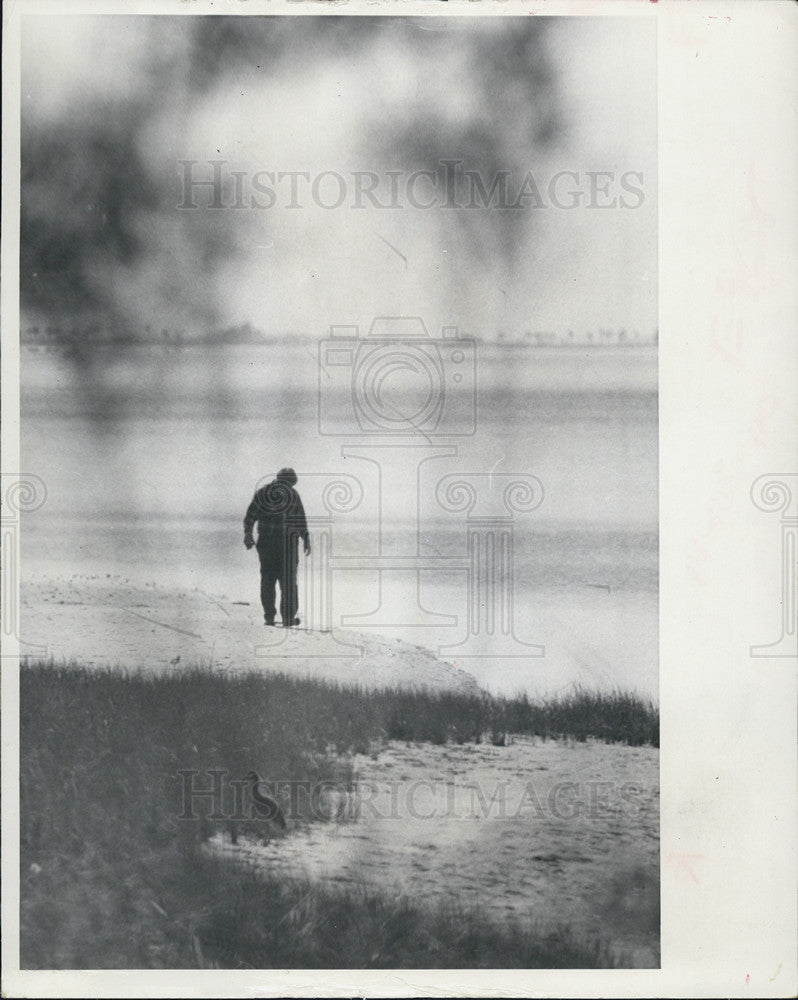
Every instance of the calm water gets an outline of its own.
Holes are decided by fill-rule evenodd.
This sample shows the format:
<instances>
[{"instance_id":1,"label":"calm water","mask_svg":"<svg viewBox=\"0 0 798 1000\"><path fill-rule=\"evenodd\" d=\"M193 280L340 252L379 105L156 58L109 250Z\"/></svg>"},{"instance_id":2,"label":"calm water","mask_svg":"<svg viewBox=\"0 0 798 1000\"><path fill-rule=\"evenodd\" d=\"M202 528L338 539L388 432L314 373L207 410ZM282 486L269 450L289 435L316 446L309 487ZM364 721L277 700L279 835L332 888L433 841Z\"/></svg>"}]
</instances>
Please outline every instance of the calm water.
<instances>
[{"instance_id":1,"label":"calm water","mask_svg":"<svg viewBox=\"0 0 798 1000\"><path fill-rule=\"evenodd\" d=\"M657 694L657 427L656 356L654 350L479 348L473 365L467 354L460 384L447 380L437 410L429 404L429 373L401 364L353 388L353 368L319 366L319 349L311 342L301 346L138 348L121 352L99 347L82 362L45 349L23 348L22 467L44 478L49 493L44 507L24 520L23 572L41 574L116 572L173 587L196 587L234 599L257 601L257 564L241 543L241 519L257 482L285 464L295 466L315 537L328 533L337 564L330 579L332 624L374 628L435 648L460 642L474 600L491 603L491 595L469 590L466 511L445 511L436 498L436 486L446 475L473 484L476 500L471 517L508 515L500 500L508 474L534 476L545 492L539 508L513 515L512 604L517 638L546 646L543 658L463 661L484 683L501 688L534 687L543 675L631 687ZM355 406L371 405L377 419L406 405L421 416L421 431L411 439L385 439L392 447L379 449L367 411L359 424ZM387 573L378 555L395 559L416 556L436 564L419 572ZM324 491L337 477L350 492L329 522ZM324 569L317 553L304 589L315 588ZM473 433L459 438L447 432L473 423ZM451 374L446 358L434 371ZM484 654L492 647L483 627Z\"/></svg>"}]
</instances>

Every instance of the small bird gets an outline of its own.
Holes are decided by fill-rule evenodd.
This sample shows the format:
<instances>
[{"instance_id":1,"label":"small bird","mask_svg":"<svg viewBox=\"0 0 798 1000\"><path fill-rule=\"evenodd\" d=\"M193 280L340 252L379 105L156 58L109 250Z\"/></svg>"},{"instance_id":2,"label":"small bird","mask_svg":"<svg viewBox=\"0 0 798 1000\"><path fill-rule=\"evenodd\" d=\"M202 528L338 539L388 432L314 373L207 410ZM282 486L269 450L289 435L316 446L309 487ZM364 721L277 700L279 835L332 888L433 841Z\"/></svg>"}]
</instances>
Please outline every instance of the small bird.
<instances>
[{"instance_id":1,"label":"small bird","mask_svg":"<svg viewBox=\"0 0 798 1000\"><path fill-rule=\"evenodd\" d=\"M287 824L283 810L276 799L259 791L260 778L253 770L246 775L244 780L251 783L251 794L257 810L263 818L273 821L280 828L285 829Z\"/></svg>"},{"instance_id":2,"label":"small bird","mask_svg":"<svg viewBox=\"0 0 798 1000\"><path fill-rule=\"evenodd\" d=\"M170 661L171 665L175 666L180 663L181 658L180 654Z\"/></svg>"}]
</instances>

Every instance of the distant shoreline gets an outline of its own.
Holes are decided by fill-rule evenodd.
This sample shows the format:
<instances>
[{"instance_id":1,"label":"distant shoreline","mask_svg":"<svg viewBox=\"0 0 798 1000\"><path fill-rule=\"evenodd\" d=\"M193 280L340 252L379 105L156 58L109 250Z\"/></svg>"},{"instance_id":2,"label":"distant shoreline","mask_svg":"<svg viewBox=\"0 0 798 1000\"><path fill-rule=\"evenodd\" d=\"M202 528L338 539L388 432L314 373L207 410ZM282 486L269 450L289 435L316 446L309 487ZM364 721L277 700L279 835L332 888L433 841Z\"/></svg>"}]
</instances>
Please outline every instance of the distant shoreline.
<instances>
[{"instance_id":1,"label":"distant shoreline","mask_svg":"<svg viewBox=\"0 0 798 1000\"><path fill-rule=\"evenodd\" d=\"M20 344L27 346L43 346L53 348L72 349L89 344L96 347L123 347L184 349L198 347L264 347L316 344L326 338L326 334L295 334L267 337L263 335L230 335L226 333L188 336L170 333L160 336L134 336L93 335L85 331L64 333L31 332L29 328L20 331ZM588 349L625 351L636 350L649 350L658 346L656 338L644 339L623 338L614 332L607 336L585 334L571 337L564 333L547 333L526 334L512 338L506 337L488 338L464 333L462 338L472 340L478 344L500 349L520 347L531 350L547 350ZM436 342L439 338L431 337L430 342Z\"/></svg>"}]
</instances>

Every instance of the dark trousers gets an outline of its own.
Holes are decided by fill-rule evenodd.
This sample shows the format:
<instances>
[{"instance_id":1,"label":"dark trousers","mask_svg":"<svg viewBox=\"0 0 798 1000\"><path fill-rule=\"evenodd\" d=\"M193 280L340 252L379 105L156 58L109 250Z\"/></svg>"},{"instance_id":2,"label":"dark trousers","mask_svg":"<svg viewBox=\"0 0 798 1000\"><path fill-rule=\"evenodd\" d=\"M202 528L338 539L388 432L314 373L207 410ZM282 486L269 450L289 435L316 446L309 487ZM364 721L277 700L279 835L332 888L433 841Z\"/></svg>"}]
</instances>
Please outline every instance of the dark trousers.
<instances>
[{"instance_id":1,"label":"dark trousers","mask_svg":"<svg viewBox=\"0 0 798 1000\"><path fill-rule=\"evenodd\" d=\"M293 621L297 614L298 606L298 591L297 580L298 552L296 544L281 544L273 542L268 545L258 544L257 548L260 561L261 584L260 595L265 618L273 619L276 612L275 602L276 594L275 584L280 583L280 613L283 624Z\"/></svg>"}]
</instances>

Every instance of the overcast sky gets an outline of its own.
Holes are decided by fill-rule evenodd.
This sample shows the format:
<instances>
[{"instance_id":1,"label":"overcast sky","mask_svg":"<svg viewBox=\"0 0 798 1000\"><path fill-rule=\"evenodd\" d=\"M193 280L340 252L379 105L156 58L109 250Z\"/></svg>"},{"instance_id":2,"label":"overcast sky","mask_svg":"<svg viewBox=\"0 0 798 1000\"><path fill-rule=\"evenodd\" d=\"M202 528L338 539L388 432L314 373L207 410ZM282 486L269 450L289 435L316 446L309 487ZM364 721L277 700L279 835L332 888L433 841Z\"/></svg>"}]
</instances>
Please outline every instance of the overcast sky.
<instances>
[{"instance_id":1,"label":"overcast sky","mask_svg":"<svg viewBox=\"0 0 798 1000\"><path fill-rule=\"evenodd\" d=\"M23 320L93 318L133 329L170 327L191 336L219 326L249 322L270 334L299 333L317 336L333 323L367 323L373 315L422 314L431 330L448 323L491 338L499 331L633 329L650 338L656 325L656 53L652 18L535 19L165 18L160 17L26 17L23 40L23 193L22 272ZM443 160L456 160L454 206L468 204L477 174L488 189L497 172L507 171L507 204L525 192L518 209L447 207ZM223 208L208 208L211 191L184 183L213 177L212 160L221 160ZM380 208L358 190L373 183ZM355 181L356 171L377 179Z\"/></svg>"}]
</instances>

